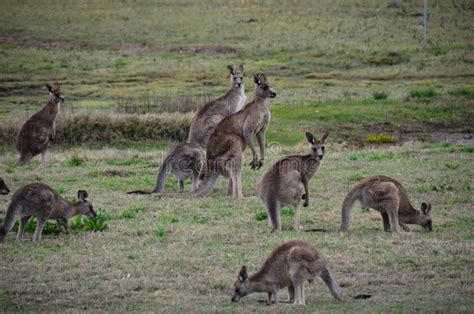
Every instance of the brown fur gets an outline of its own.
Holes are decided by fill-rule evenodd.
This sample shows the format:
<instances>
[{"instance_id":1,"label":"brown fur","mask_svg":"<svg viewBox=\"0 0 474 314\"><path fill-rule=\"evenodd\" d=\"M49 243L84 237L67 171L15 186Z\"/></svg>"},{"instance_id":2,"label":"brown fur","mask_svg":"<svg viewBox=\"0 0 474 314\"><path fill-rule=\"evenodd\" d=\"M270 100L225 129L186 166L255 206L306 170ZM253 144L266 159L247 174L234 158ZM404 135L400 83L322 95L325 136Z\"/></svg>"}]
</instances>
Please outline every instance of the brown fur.
<instances>
[{"instance_id":1,"label":"brown fur","mask_svg":"<svg viewBox=\"0 0 474 314\"><path fill-rule=\"evenodd\" d=\"M197 189L200 177L205 169L206 160L203 151L197 146L190 143L174 145L167 153L159 170L155 187L152 191L147 191L137 190L128 192L128 194L134 194L132 193L143 194L160 193L163 189L167 175L170 172L174 174L179 180L179 191L184 192L184 180L190 177L192 178L192 183L191 192Z\"/></svg>"},{"instance_id":2,"label":"brown fur","mask_svg":"<svg viewBox=\"0 0 474 314\"><path fill-rule=\"evenodd\" d=\"M45 153L50 142L54 140L55 132L55 121L56 117L59 112L60 104L64 99L60 92L60 88L58 84L51 86L47 84L46 85L51 95L50 102L38 112L29 118L22 127L17 137L16 148L20 152L19 165L24 165L30 162L32 158L39 154L42 154L43 165L45 161Z\"/></svg>"},{"instance_id":3,"label":"brown fur","mask_svg":"<svg viewBox=\"0 0 474 314\"><path fill-rule=\"evenodd\" d=\"M295 210L295 215L294 230L300 230L300 203L302 196L305 200L304 207L309 206L309 192L308 185L310 180L320 167L324 155L325 143L329 134L327 131L319 141L310 133L306 133L307 139L311 146L311 153L307 155L300 155L286 156L275 163L270 169L265 172L260 181L257 188L257 193L267 208L269 221L269 225L272 226L272 232L281 230L280 209L288 205L292 205Z\"/></svg>"},{"instance_id":4,"label":"brown fur","mask_svg":"<svg viewBox=\"0 0 474 314\"><path fill-rule=\"evenodd\" d=\"M3 225L0 226L0 242L4 239L6 235L12 228L17 218L20 218L20 226L18 231L17 240L22 240L25 226L31 216L36 217L37 221L37 225L33 239L34 242L40 242L42 231L45 223L48 219L61 220L67 224L69 219L79 214L85 215L89 217L95 217L96 215L92 206L87 199L87 192L82 190L78 191L78 201L73 204L60 196L51 188L45 184L35 183L24 186L17 190L13 196L7 211Z\"/></svg>"},{"instance_id":5,"label":"brown fur","mask_svg":"<svg viewBox=\"0 0 474 314\"><path fill-rule=\"evenodd\" d=\"M244 89L243 74L244 69L242 64L236 69L230 65L228 67L230 75L231 89L226 94L219 98L210 102L197 112L193 118L191 123L190 130L187 142L198 146L204 149L206 149L209 138L218 124L225 118L241 110L245 103L246 97Z\"/></svg>"},{"instance_id":6,"label":"brown fur","mask_svg":"<svg viewBox=\"0 0 474 314\"><path fill-rule=\"evenodd\" d=\"M1 176L0 178L0 195L5 195L9 194L10 191L7 186L3 178Z\"/></svg>"},{"instance_id":7,"label":"brown fur","mask_svg":"<svg viewBox=\"0 0 474 314\"><path fill-rule=\"evenodd\" d=\"M207 147L207 154L208 170L201 185L194 194L199 196L206 195L212 188L219 175L230 177L229 186L229 194L236 198L242 197L241 176L243 157L243 152L248 144L252 152L253 158L250 164L252 169L258 169L263 165L265 144L265 132L270 120L270 112L266 106L266 98L275 98L276 94L268 83L265 74L258 74L253 77L256 84L253 101L246 105L244 109L233 115L222 120L218 125L210 137ZM260 148L261 155L259 159L252 141L253 134L256 135Z\"/></svg>"},{"instance_id":8,"label":"brown fur","mask_svg":"<svg viewBox=\"0 0 474 314\"><path fill-rule=\"evenodd\" d=\"M234 291L231 301L236 302L241 298L251 293L258 292L264 292L268 293L268 299L269 303L279 303L279 298L278 293L280 289L287 287L289 292L289 303L296 304L305 304L304 285L306 281L312 283L318 275L322 278L335 298L339 300L343 298L338 285L333 274L322 255L309 243L301 240L292 240L281 245L273 250L258 272L249 277L245 265L241 268L237 280L234 285Z\"/></svg>"},{"instance_id":9,"label":"brown fur","mask_svg":"<svg viewBox=\"0 0 474 314\"><path fill-rule=\"evenodd\" d=\"M342 210L342 220L340 230L345 232L349 226L350 212L353 204L357 199L365 207L369 207L374 209L381 213L383 221L384 231L394 231L399 232L399 224L403 229L408 230L407 224L418 224L428 231L432 231L432 219L430 214L431 204L422 203L421 210L415 209L411 204L407 194L401 183L392 178L384 176L376 176L366 178L350 190L343 203Z\"/></svg>"}]
</instances>

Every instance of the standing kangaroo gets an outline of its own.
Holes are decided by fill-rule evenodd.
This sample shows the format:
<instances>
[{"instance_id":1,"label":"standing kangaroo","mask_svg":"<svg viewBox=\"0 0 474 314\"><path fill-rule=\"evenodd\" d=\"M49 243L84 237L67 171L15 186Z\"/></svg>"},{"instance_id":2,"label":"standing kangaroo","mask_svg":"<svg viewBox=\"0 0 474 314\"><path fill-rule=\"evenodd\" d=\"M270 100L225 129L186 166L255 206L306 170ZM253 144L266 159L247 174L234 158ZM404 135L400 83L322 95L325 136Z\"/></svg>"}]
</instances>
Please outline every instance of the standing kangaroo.
<instances>
[{"instance_id":1,"label":"standing kangaroo","mask_svg":"<svg viewBox=\"0 0 474 314\"><path fill-rule=\"evenodd\" d=\"M5 195L9 194L10 191L7 186L2 177L0 177L0 195Z\"/></svg>"},{"instance_id":2,"label":"standing kangaroo","mask_svg":"<svg viewBox=\"0 0 474 314\"><path fill-rule=\"evenodd\" d=\"M294 304L305 304L304 285L306 281L312 283L317 276L320 276L328 287L332 295L338 300L342 300L343 297L334 275L328 266L323 256L310 244L301 240L292 240L281 245L274 249L258 272L249 277L245 266L242 267L238 275L238 278L234 285L234 292L231 301L236 302L241 298L253 292L264 292L268 293L268 303L279 303L279 298L278 293L281 288L287 287L289 292L289 303Z\"/></svg>"},{"instance_id":3,"label":"standing kangaroo","mask_svg":"<svg viewBox=\"0 0 474 314\"><path fill-rule=\"evenodd\" d=\"M300 217L301 211L300 204L301 198L305 199L303 206L306 207L309 205L309 192L308 185L310 180L320 167L325 151L325 145L329 132L325 133L319 141L312 134L307 132L306 137L311 146L311 153L307 155L297 155L287 156L279 160L268 170L263 175L257 187L257 193L267 208L269 222L269 226L272 226L272 232L281 231L280 209L288 205L292 205L295 210L294 230L300 230Z\"/></svg>"},{"instance_id":4,"label":"standing kangaroo","mask_svg":"<svg viewBox=\"0 0 474 314\"><path fill-rule=\"evenodd\" d=\"M243 74L244 68L242 64L238 66L237 70L231 65L227 65L230 75L231 89L223 96L208 103L195 114L192 120L187 142L198 146L204 149L206 149L209 138L218 124L225 118L241 110L246 101L246 97L244 89Z\"/></svg>"},{"instance_id":5,"label":"standing kangaroo","mask_svg":"<svg viewBox=\"0 0 474 314\"><path fill-rule=\"evenodd\" d=\"M55 137L55 119L59 112L61 102L65 100L61 94L59 84L54 84L54 87L46 83L46 86L51 96L50 100L46 106L29 118L21 128L17 138L16 148L20 152L19 165L26 165L35 156L42 153L42 158L43 166L45 163L45 156L48 145Z\"/></svg>"},{"instance_id":6,"label":"standing kangaroo","mask_svg":"<svg viewBox=\"0 0 474 314\"><path fill-rule=\"evenodd\" d=\"M372 208L381 213L382 217L384 230L399 232L399 224L404 230L408 231L406 224L416 224L422 226L425 231L432 231L432 219L430 214L431 204L422 202L420 211L414 208L411 204L406 191L398 181L392 178L384 176L373 176L365 179L351 189L345 198L342 207L342 220L340 230L344 232L348 229L351 209L355 201L359 200L362 206Z\"/></svg>"},{"instance_id":7,"label":"standing kangaroo","mask_svg":"<svg viewBox=\"0 0 474 314\"><path fill-rule=\"evenodd\" d=\"M0 243L4 239L6 235L12 228L18 216L20 219L20 225L17 236L17 240L22 240L25 226L30 217L33 216L37 218L37 224L33 239L34 243L40 241L45 222L49 219L60 220L64 221L67 225L70 218L80 214L90 217L95 217L96 214L91 203L87 200L88 194L83 190L79 190L77 196L78 201L73 204L60 196L50 187L44 184L35 183L24 186L15 192L9 205L3 225L0 226Z\"/></svg>"},{"instance_id":8,"label":"standing kangaroo","mask_svg":"<svg viewBox=\"0 0 474 314\"><path fill-rule=\"evenodd\" d=\"M158 193L163 190L165 182L168 172L172 172L179 180L179 191L184 192L184 180L190 177L192 178L192 182L191 191L195 191L197 189L200 176L202 176L205 169L206 161L203 151L197 146L190 143L185 143L173 146L166 155L159 170L156 182L155 188L151 191L136 190L128 192L128 194L145 194Z\"/></svg>"},{"instance_id":9,"label":"standing kangaroo","mask_svg":"<svg viewBox=\"0 0 474 314\"><path fill-rule=\"evenodd\" d=\"M191 192L195 191L198 186L199 178L204 176L205 166L205 156L201 149L205 149L210 135L221 120L239 111L242 107L246 100L243 81L243 65L240 65L236 71L233 66L228 65L231 82L231 89L223 96L206 104L203 108L196 113L192 120L189 135L186 143L179 144L172 147L167 153L159 170L155 187L152 191L136 190L127 193L148 194L162 192L168 172L172 172L179 179L179 191L184 192L184 180L192 176L192 183Z\"/></svg>"},{"instance_id":10,"label":"standing kangaroo","mask_svg":"<svg viewBox=\"0 0 474 314\"><path fill-rule=\"evenodd\" d=\"M240 111L222 120L218 125L210 137L207 147L207 170L203 180L200 186L193 194L199 196L207 195L214 185L219 175L230 176L228 190L228 194L236 198L242 197L241 176L243 156L243 152L248 144L252 152L253 158L250 164L251 168L257 170L263 165L265 145L265 132L270 120L270 112L266 105L266 98L276 98L276 93L268 83L265 74L261 73L254 76L255 88L253 101L248 104ZM253 134L256 135L260 149L260 159L259 159L252 141Z\"/></svg>"}]
</instances>

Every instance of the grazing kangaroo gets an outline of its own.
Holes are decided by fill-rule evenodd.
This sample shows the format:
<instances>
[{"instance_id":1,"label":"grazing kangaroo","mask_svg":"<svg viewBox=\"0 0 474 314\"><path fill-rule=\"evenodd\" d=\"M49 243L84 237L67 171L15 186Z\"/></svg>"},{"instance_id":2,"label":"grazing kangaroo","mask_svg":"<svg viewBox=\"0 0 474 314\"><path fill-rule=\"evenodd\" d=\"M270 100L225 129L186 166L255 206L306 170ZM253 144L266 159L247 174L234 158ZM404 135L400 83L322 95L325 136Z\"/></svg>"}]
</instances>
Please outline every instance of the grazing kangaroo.
<instances>
[{"instance_id":1,"label":"grazing kangaroo","mask_svg":"<svg viewBox=\"0 0 474 314\"><path fill-rule=\"evenodd\" d=\"M306 135L307 140L311 146L311 153L307 155L297 155L287 156L279 160L268 170L263 175L257 187L257 193L267 208L268 214L269 224L272 228L272 232L281 231L280 209L288 205L292 205L295 210L294 230L300 230L300 216L301 212L300 203L301 198L305 199L303 206L306 207L309 205L309 190L308 185L310 180L319 168L325 153L325 145L329 132L324 133L321 139L317 140L312 134L307 132Z\"/></svg>"},{"instance_id":2,"label":"grazing kangaroo","mask_svg":"<svg viewBox=\"0 0 474 314\"><path fill-rule=\"evenodd\" d=\"M152 191L148 191L136 190L128 192L129 195L134 193L141 194L160 193L163 189L168 172L172 172L179 180L179 191L184 192L184 180L190 177L192 178L192 182L191 191L195 191L197 189L200 176L202 176L205 169L206 160L203 151L197 146L190 143L174 145L167 153L159 170L155 187Z\"/></svg>"},{"instance_id":3,"label":"grazing kangaroo","mask_svg":"<svg viewBox=\"0 0 474 314\"><path fill-rule=\"evenodd\" d=\"M59 84L54 84L54 87L46 83L46 86L51 96L50 100L47 105L28 119L22 127L17 137L16 148L20 152L19 165L26 165L35 156L42 153L42 158L43 166L45 163L45 156L48 145L55 138L55 120L60 108L60 104L64 99L60 92Z\"/></svg>"},{"instance_id":4,"label":"grazing kangaroo","mask_svg":"<svg viewBox=\"0 0 474 314\"><path fill-rule=\"evenodd\" d=\"M248 104L240 111L222 120L218 125L210 137L207 147L207 164L208 168L199 188L193 194L197 196L202 196L209 193L216 181L219 175L230 176L228 194L236 198L242 197L241 176L243 156L243 152L248 144L252 152L253 158L250 164L251 168L257 170L263 165L265 145L265 132L270 120L270 112L266 105L266 98L275 98L276 94L267 81L265 74L260 73L254 76L255 88L253 101ZM252 140L254 133L256 135L260 149L260 159L259 159Z\"/></svg>"},{"instance_id":5,"label":"grazing kangaroo","mask_svg":"<svg viewBox=\"0 0 474 314\"><path fill-rule=\"evenodd\" d=\"M204 149L206 149L209 137L219 123L225 118L241 110L246 101L246 97L244 89L243 74L244 69L243 65L239 65L237 69L230 65L227 66L230 74L231 89L223 96L208 103L194 115L191 124L187 142L198 146Z\"/></svg>"},{"instance_id":6,"label":"grazing kangaroo","mask_svg":"<svg viewBox=\"0 0 474 314\"><path fill-rule=\"evenodd\" d=\"M324 258L312 245L307 242L299 240L292 240L281 245L274 249L258 272L249 277L245 266L242 267L238 275L238 278L234 285L234 291L231 301L236 302L241 298L253 292L264 292L268 293L268 303L280 303L278 293L281 288L287 287L289 292L289 303L294 304L305 304L304 285L306 281L312 283L317 276L320 276L328 287L332 295L338 300L342 300L343 297L334 275L328 266Z\"/></svg>"},{"instance_id":7,"label":"grazing kangaroo","mask_svg":"<svg viewBox=\"0 0 474 314\"><path fill-rule=\"evenodd\" d=\"M10 191L7 186L3 178L1 176L0 178L0 195L5 195L9 194Z\"/></svg>"},{"instance_id":8,"label":"grazing kangaroo","mask_svg":"<svg viewBox=\"0 0 474 314\"><path fill-rule=\"evenodd\" d=\"M403 187L400 182L392 178L384 176L373 176L365 179L351 189L345 198L342 207L342 221L340 231L344 231L348 230L351 209L355 201L358 199L362 206L372 208L381 213L382 217L384 230L399 232L399 224L405 231L409 230L406 224L416 224L422 226L425 231L432 231L432 219L430 214L431 204L422 202L420 211L414 208L411 204L406 191Z\"/></svg>"},{"instance_id":9,"label":"grazing kangaroo","mask_svg":"<svg viewBox=\"0 0 474 314\"><path fill-rule=\"evenodd\" d=\"M77 196L78 201L73 204L60 196L50 187L44 184L35 183L24 186L15 192L9 205L3 225L0 226L0 242L4 239L6 235L12 228L18 216L20 219L20 225L17 236L17 240L23 239L25 225L31 216L37 217L37 224L33 239L34 243L40 241L45 222L49 219L60 220L64 221L67 225L70 218L80 214L90 217L96 217L92 204L87 200L88 194L85 190L79 190Z\"/></svg>"}]
</instances>

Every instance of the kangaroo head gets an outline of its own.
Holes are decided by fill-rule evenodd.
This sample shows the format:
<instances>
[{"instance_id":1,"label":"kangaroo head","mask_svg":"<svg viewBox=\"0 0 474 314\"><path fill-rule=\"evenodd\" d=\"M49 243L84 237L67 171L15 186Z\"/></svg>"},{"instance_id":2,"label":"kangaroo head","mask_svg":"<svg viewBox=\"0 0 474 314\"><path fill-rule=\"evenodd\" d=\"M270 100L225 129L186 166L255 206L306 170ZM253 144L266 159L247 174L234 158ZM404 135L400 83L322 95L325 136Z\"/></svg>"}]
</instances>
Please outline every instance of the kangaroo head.
<instances>
[{"instance_id":1,"label":"kangaroo head","mask_svg":"<svg viewBox=\"0 0 474 314\"><path fill-rule=\"evenodd\" d=\"M414 214L413 214L409 216L405 216L399 215L399 219L401 223L410 224L416 224L422 226L425 231L432 231L432 218L430 213L431 209L431 205L432 204L423 202L421 205L421 210L419 211L415 211Z\"/></svg>"},{"instance_id":2,"label":"kangaroo head","mask_svg":"<svg viewBox=\"0 0 474 314\"><path fill-rule=\"evenodd\" d=\"M234 289L233 294L231 300L232 302L236 302L241 298L245 296L249 293L249 281L246 266L242 266L239 272L237 280L234 285Z\"/></svg>"},{"instance_id":3,"label":"kangaroo head","mask_svg":"<svg viewBox=\"0 0 474 314\"><path fill-rule=\"evenodd\" d=\"M256 85L255 88L255 98L265 99L266 98L274 98L276 97L276 93L267 81L266 75L263 73L259 73L255 75L254 76L254 81Z\"/></svg>"},{"instance_id":4,"label":"kangaroo head","mask_svg":"<svg viewBox=\"0 0 474 314\"><path fill-rule=\"evenodd\" d=\"M426 231L432 231L432 218L430 213L431 209L431 205L432 204L423 202L421 205L421 212L417 220L418 220L417 224L421 225L424 229Z\"/></svg>"},{"instance_id":5,"label":"kangaroo head","mask_svg":"<svg viewBox=\"0 0 474 314\"><path fill-rule=\"evenodd\" d=\"M241 64L235 69L232 65L228 65L227 67L229 71L231 79L231 84L232 88L239 88L243 86L244 85L243 78L244 78L243 74L244 70L244 66Z\"/></svg>"},{"instance_id":6,"label":"kangaroo head","mask_svg":"<svg viewBox=\"0 0 474 314\"><path fill-rule=\"evenodd\" d=\"M60 87L58 83L56 83L52 86L46 83L46 86L51 96L51 100L55 103L63 102L64 101L64 97L62 96L60 91Z\"/></svg>"},{"instance_id":7,"label":"kangaroo head","mask_svg":"<svg viewBox=\"0 0 474 314\"><path fill-rule=\"evenodd\" d=\"M6 184L3 179L3 178L0 177L0 195L7 195L10 191L6 185Z\"/></svg>"},{"instance_id":8,"label":"kangaroo head","mask_svg":"<svg viewBox=\"0 0 474 314\"><path fill-rule=\"evenodd\" d=\"M307 132L306 131L306 136L307 140L311 146L311 154L315 157L316 157L320 160L322 160L324 156L325 152L325 143L329 135L329 131L326 131L320 140L316 139L311 133Z\"/></svg>"},{"instance_id":9,"label":"kangaroo head","mask_svg":"<svg viewBox=\"0 0 474 314\"><path fill-rule=\"evenodd\" d=\"M78 201L75 205L79 207L79 213L86 216L90 218L96 217L97 215L93 208L93 206L87 199L88 195L87 191L83 190L79 190L77 196Z\"/></svg>"}]
</instances>

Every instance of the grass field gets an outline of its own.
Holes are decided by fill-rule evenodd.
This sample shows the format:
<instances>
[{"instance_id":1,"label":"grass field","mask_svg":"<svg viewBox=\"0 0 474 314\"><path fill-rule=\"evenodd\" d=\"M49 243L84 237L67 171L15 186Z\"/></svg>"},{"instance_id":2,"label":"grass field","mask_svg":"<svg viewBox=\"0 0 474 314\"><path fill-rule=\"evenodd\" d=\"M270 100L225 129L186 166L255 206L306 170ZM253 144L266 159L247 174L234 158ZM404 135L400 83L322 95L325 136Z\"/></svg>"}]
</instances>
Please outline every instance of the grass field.
<instances>
[{"instance_id":1,"label":"grass field","mask_svg":"<svg viewBox=\"0 0 474 314\"><path fill-rule=\"evenodd\" d=\"M474 6L470 0L432 1L429 8L429 48L422 49L421 1L403 1L403 10L386 8L389 1L358 0L350 1L152 1L5 1L0 2L0 172L12 191L35 180L49 184L64 197L73 198L78 189L86 189L107 227L102 231L90 231L77 220L72 235L46 233L39 245L15 242L13 230L0 245L0 308L7 312L52 311L127 311L196 312L317 311L412 312L417 311L472 312L474 305L473 127L474 115ZM251 74L264 70L279 96L268 104L273 117L267 133L268 155L264 168L254 173L247 166L243 173L244 200L235 201L225 196L226 180L220 179L211 196L200 199L176 199L124 194L131 189L153 187L157 169L167 148L173 143L169 137L151 136L153 124L143 125L143 137L118 131L115 137L101 137L90 123L75 131L85 135L68 138L70 122L83 114L110 127L118 119L147 122L152 112L180 123L172 138L181 138L192 111L227 90L226 64L245 63L247 96L251 99ZM328 128L331 132L323 166L311 181L312 202L303 210L302 223L305 228L338 229L342 200L351 186L368 175L384 174L403 182L416 208L423 200L433 203L434 232L426 233L416 226L399 235L383 232L379 214L354 206L349 233L292 231L293 212L285 210L282 233L271 235L263 216L264 210L254 192L257 179L270 164L286 154L306 153L305 130L319 134ZM267 296L254 294L233 305L229 296L239 268L245 263L251 273L257 270L272 249L286 240L299 238L309 240L325 255L346 295L371 294L370 300L334 301L321 280L306 286L306 306L294 308L283 305L267 307L256 302ZM52 146L46 168L36 160L25 167L17 167L13 138L15 127L49 100L43 83L59 81L66 98L58 122L63 140ZM4 217L11 195L0 197L0 220ZM177 180L170 178L165 188L177 191Z\"/></svg>"}]
</instances>

